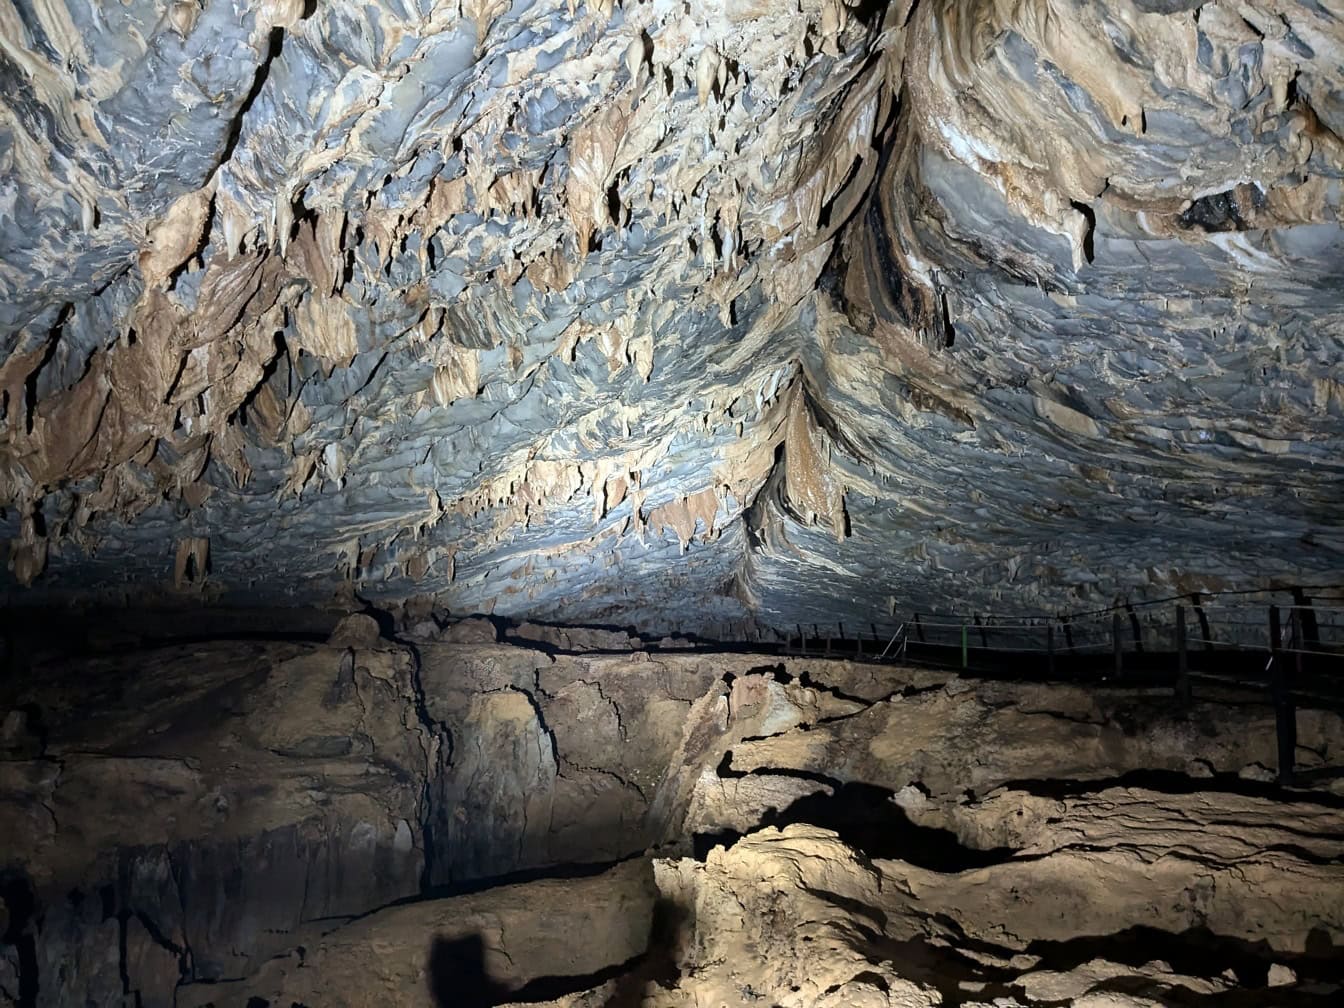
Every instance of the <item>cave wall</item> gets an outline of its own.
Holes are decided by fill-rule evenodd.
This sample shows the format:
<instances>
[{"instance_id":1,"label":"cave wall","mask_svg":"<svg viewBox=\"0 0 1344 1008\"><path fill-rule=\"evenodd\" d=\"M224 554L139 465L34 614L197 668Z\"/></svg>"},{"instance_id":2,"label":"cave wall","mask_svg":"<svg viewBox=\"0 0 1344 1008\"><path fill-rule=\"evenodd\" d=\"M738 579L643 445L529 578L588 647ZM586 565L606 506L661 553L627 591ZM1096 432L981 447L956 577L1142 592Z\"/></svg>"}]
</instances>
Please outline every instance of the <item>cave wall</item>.
<instances>
[{"instance_id":1,"label":"cave wall","mask_svg":"<svg viewBox=\"0 0 1344 1008\"><path fill-rule=\"evenodd\" d=\"M1275 775L1274 713L1269 704L1202 697L1186 717L1153 691L967 682L951 674L836 661L722 654L564 653L435 635L395 644L342 631L330 644L215 640L91 657L52 652L0 692L0 903L0 1003L167 1005L255 975L274 957L292 958L375 909L558 870L580 872L649 852L690 853L704 841L746 833L798 809L802 817L859 787L891 848L913 857L927 845L899 821L999 848L1049 815L1062 796L1147 781L1159 770L1171 793L1254 790ZM1305 705L1299 715L1298 768L1308 771L1341 764L1344 727L1338 714ZM991 796L1015 787L1031 817L1020 822L1004 811L1015 799Z\"/></svg>"}]
</instances>

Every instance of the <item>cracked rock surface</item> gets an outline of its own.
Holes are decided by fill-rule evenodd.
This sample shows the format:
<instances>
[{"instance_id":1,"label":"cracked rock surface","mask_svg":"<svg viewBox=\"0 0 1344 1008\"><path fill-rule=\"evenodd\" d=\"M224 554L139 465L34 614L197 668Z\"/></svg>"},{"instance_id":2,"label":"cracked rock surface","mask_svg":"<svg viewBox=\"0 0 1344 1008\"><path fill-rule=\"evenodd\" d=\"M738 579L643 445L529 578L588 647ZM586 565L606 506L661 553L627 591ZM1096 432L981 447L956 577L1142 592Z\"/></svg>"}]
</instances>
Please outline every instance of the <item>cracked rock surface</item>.
<instances>
[{"instance_id":1,"label":"cracked rock surface","mask_svg":"<svg viewBox=\"0 0 1344 1008\"><path fill-rule=\"evenodd\" d=\"M589 1006L747 1004L748 989L778 1005L838 1005L839 989L883 1005L976 1003L1149 1005L1178 988L1249 1006L1274 973L1297 1005L1344 981L1328 964L1344 943L1344 801L1328 782L1284 792L1249 778L1275 761L1271 709L1206 693L1183 715L1164 691L1015 686L876 664L704 653L570 653L489 642L362 640L348 619L330 643L217 640L82 657L57 646L0 690L0 1004L123 1006L299 1004L498 1004L515 999ZM1299 769L1320 772L1344 764L1344 722L1337 713L1304 706L1299 715ZM481 1002L443 1000L444 977L479 981Z\"/></svg>"},{"instance_id":2,"label":"cracked rock surface","mask_svg":"<svg viewBox=\"0 0 1344 1008\"><path fill-rule=\"evenodd\" d=\"M881 620L907 608L1059 609L1184 592L1344 581L1339 201L1344 163L1344 21L1333 5L1303 0L1066 0L845 3L840 0L402 0L381 4L292 0L0 0L0 535L8 544L3 589L13 602L181 595L312 604L339 592L394 601L432 594L454 611L680 632Z\"/></svg>"},{"instance_id":3,"label":"cracked rock surface","mask_svg":"<svg viewBox=\"0 0 1344 1008\"><path fill-rule=\"evenodd\" d=\"M697 863L688 860L655 862L659 892L681 911L670 948L671 978L657 979L635 971L590 990L546 1003L571 1008L632 1004L670 1006L766 1003L782 1006L921 1008L952 1004L975 1008L1068 1004L1085 1008L1142 1008L1178 1004L1324 1004L1341 989L1335 980L1304 982L1286 961L1292 959L1305 974L1311 968L1288 953L1309 934L1327 954L1341 926L1336 902L1312 889L1314 872L1291 854L1262 850L1277 884L1287 884L1303 915L1290 923L1259 902L1261 880L1188 859L1190 852L1168 835L1141 852L1099 842L1074 854L1065 850L1036 859L1021 854L992 868L950 874L928 873L899 860L870 859L827 829L801 824L759 831ZM1166 933L1162 940L1089 942L1086 937L1140 924ZM1225 942L1200 948L1178 936L1193 923L1213 929ZM1340 812L1332 818L1333 879L1339 878ZM1249 961L1250 940L1267 941L1269 963ZM1083 927L1066 941L1053 941L1060 919ZM1168 884L1197 881L1168 900ZM1135 894L1128 906L1112 901L1117 892ZM1266 991L1272 972L1279 989ZM1099 904L1110 913L1092 916Z\"/></svg>"}]
</instances>

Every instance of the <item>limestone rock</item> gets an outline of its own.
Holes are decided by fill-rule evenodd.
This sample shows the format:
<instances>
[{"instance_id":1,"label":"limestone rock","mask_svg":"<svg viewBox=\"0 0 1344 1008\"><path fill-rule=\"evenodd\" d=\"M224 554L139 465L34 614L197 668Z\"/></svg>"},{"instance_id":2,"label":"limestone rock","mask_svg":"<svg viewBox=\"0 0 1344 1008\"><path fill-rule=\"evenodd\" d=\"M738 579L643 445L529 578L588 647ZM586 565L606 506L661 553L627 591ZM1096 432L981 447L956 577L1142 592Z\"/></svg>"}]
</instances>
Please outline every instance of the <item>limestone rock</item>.
<instances>
[{"instance_id":1,"label":"limestone rock","mask_svg":"<svg viewBox=\"0 0 1344 1008\"><path fill-rule=\"evenodd\" d=\"M658 891L649 862L634 860L588 879L543 881L495 888L479 894L411 903L379 911L317 939L300 953L275 959L244 981L181 988L176 1004L182 1008L241 1008L260 997L274 1004L336 1004L356 1008L390 1004L475 1006L501 1002L509 994L540 978L582 977L630 962L646 950Z\"/></svg>"},{"instance_id":2,"label":"limestone rock","mask_svg":"<svg viewBox=\"0 0 1344 1008\"><path fill-rule=\"evenodd\" d=\"M356 913L418 891L425 858L421 805L431 740L416 715L411 670L406 654L313 646L225 643L146 652L47 671L30 687L41 700L48 745L40 759L0 761L0 804L7 826L2 861L45 915L38 957L43 1004L105 1002L108 989L122 994L119 947L138 966L134 978L144 1003L169 998L180 974L201 979L239 975L298 941L314 921Z\"/></svg>"},{"instance_id":3,"label":"limestone rock","mask_svg":"<svg viewBox=\"0 0 1344 1008\"><path fill-rule=\"evenodd\" d=\"M492 644L497 641L498 632L495 626L489 619L474 618L453 622L443 630L440 638L444 643L467 644Z\"/></svg>"},{"instance_id":4,"label":"limestone rock","mask_svg":"<svg viewBox=\"0 0 1344 1008\"><path fill-rule=\"evenodd\" d=\"M381 636L381 632L378 623L373 617L363 613L351 613L341 618L328 640L328 644L334 647L342 647L362 649L377 647Z\"/></svg>"},{"instance_id":5,"label":"limestone rock","mask_svg":"<svg viewBox=\"0 0 1344 1008\"><path fill-rule=\"evenodd\" d=\"M928 1005L956 991L990 1004L1029 989L1084 1004L1122 986L1160 1004L1176 987L1211 995L1265 982L1272 964L1294 969L1301 985L1329 983L1318 960L1344 943L1338 904L1344 814L1326 790L1284 790L1234 779L1239 767L1273 759L1272 707L1203 699L1184 712L1150 690L1002 684L886 666L745 654L557 653L496 643L384 642L374 649L236 639L165 646L101 657L58 655L0 684L0 704L41 729L42 749L0 751L0 935L0 990L41 990L37 1005L202 1003L430 1003L428 966L438 934L488 962L490 996L543 1000L561 989L537 978L566 976L563 1003L597 1006L646 995L667 1008L766 997L781 1005L860 1003ZM1298 736L1305 770L1339 765L1344 725L1336 711L1303 707ZM1139 965L1129 944L1137 927L1164 928L1164 946ZM502 890L487 884L520 874L573 876ZM1189 972L1204 953L1235 969ZM1224 944L1199 953L1200 928ZM656 893L647 875L648 851L655 852Z\"/></svg>"},{"instance_id":6,"label":"limestone rock","mask_svg":"<svg viewBox=\"0 0 1344 1008\"><path fill-rule=\"evenodd\" d=\"M1263 782L1269 782L1276 779L1276 772L1259 763L1250 763L1238 770L1238 777L1244 780Z\"/></svg>"},{"instance_id":7,"label":"limestone rock","mask_svg":"<svg viewBox=\"0 0 1344 1008\"><path fill-rule=\"evenodd\" d=\"M1339 325L1344 21L1319 1L1057 0L865 4L823 0L308 3L271 0L4 0L0 222L0 518L6 602L211 597L312 605L357 594L382 608L433 595L450 611L724 639L811 625L893 629L912 611L1061 612L1203 592L1343 582L1344 336Z\"/></svg>"},{"instance_id":8,"label":"limestone rock","mask_svg":"<svg viewBox=\"0 0 1344 1008\"><path fill-rule=\"evenodd\" d=\"M628 651L639 647L641 641L627 633L599 628L582 627L578 628L550 626L532 623L523 623L508 634L510 639L526 642L535 642L564 652L617 651Z\"/></svg>"},{"instance_id":9,"label":"limestone rock","mask_svg":"<svg viewBox=\"0 0 1344 1008\"><path fill-rule=\"evenodd\" d=\"M1267 986L1274 987L1291 986L1297 982L1297 977L1294 971L1289 967L1275 962L1269 969L1267 979Z\"/></svg>"}]
</instances>

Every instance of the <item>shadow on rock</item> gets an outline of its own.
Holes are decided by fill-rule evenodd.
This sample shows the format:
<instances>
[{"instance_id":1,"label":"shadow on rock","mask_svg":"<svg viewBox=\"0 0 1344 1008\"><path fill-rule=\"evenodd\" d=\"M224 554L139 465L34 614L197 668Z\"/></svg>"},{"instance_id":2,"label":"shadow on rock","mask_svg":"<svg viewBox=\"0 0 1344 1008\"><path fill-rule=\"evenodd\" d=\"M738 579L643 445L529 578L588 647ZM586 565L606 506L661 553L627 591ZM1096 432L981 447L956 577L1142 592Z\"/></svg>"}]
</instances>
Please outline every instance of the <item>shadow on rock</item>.
<instances>
[{"instance_id":1,"label":"shadow on rock","mask_svg":"<svg viewBox=\"0 0 1344 1008\"><path fill-rule=\"evenodd\" d=\"M650 984L671 988L680 976L679 962L688 931L688 911L671 901L662 898L653 905L647 951L640 956L585 975L538 977L518 988L511 988L492 978L486 965L484 941L478 934L452 939L436 937L431 948L427 972L431 996L437 1008L482 1008L509 1003L539 1003L575 995L610 984L600 1008L639 1008Z\"/></svg>"},{"instance_id":2,"label":"shadow on rock","mask_svg":"<svg viewBox=\"0 0 1344 1008\"><path fill-rule=\"evenodd\" d=\"M618 978L602 1008L639 1008L648 985L652 983L669 989L674 986L680 975L679 962L689 930L689 910L674 902L666 899L658 899L654 905L647 952L632 969Z\"/></svg>"},{"instance_id":3,"label":"shadow on rock","mask_svg":"<svg viewBox=\"0 0 1344 1008\"><path fill-rule=\"evenodd\" d=\"M508 989L490 976L484 958L484 942L479 934L451 939L436 936L430 950L427 973L431 996L437 1008L487 1008L508 1001Z\"/></svg>"}]
</instances>

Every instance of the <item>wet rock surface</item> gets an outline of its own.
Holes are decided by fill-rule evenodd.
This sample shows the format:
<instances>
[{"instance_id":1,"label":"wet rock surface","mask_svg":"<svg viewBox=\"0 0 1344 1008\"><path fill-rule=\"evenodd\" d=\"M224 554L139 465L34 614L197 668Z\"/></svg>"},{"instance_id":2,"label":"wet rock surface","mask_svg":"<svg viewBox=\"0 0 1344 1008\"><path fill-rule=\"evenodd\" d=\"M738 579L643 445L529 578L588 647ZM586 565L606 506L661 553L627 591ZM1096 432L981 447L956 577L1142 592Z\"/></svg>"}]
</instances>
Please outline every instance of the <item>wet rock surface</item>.
<instances>
[{"instance_id":1,"label":"wet rock surface","mask_svg":"<svg viewBox=\"0 0 1344 1008\"><path fill-rule=\"evenodd\" d=\"M725 635L730 627L879 622L906 609L1055 610L1200 590L1344 582L1340 277L1344 22L1330 6L1304 0L937 2L398 2L4 0L0 137L0 534L8 543L4 590L16 601L182 595L314 605L337 592L390 601L434 594L455 612Z\"/></svg>"},{"instance_id":2,"label":"wet rock surface","mask_svg":"<svg viewBox=\"0 0 1344 1008\"><path fill-rule=\"evenodd\" d=\"M565 654L493 643L379 640L374 648L310 642L217 641L96 657L53 655L1 691L0 812L7 826L0 848L0 997L15 1005L209 1005L541 1002L589 1005L739 1003L748 989L779 1004L832 1004L841 988L879 1004L933 1004L956 989L967 1005L1012 996L1024 1005L1120 994L1159 1004L1177 987L1247 1005L1273 974L1296 1004L1341 979L1325 965L1343 944L1344 808L1327 784L1287 791L1237 776L1248 766L1273 763L1272 710L1207 694L1182 713L1166 692L993 683L877 664L700 653ZM1333 711L1304 708L1299 715L1299 767L1316 772L1343 764L1344 722ZM465 1002L443 994L450 978L471 993Z\"/></svg>"}]
</instances>

